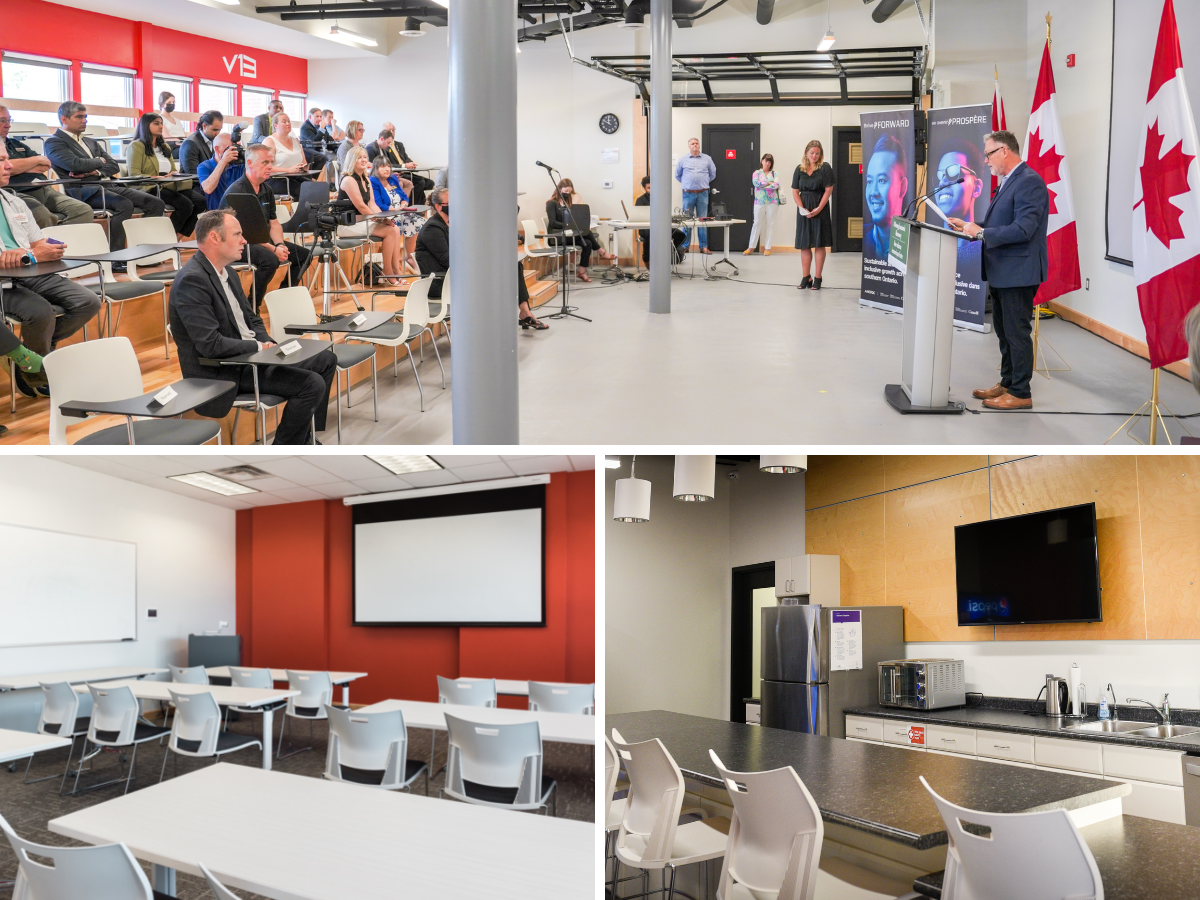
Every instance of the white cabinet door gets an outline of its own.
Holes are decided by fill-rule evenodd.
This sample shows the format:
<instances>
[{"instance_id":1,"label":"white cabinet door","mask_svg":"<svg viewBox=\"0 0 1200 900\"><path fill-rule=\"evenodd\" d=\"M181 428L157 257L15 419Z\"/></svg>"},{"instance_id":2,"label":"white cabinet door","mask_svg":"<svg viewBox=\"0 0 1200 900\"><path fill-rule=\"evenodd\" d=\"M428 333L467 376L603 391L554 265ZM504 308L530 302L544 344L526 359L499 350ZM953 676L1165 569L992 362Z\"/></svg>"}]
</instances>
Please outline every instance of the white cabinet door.
<instances>
[{"instance_id":1,"label":"white cabinet door","mask_svg":"<svg viewBox=\"0 0 1200 900\"><path fill-rule=\"evenodd\" d=\"M976 753L981 757L991 757L1021 763L1030 764L1034 763L1034 735L976 730Z\"/></svg>"},{"instance_id":2,"label":"white cabinet door","mask_svg":"<svg viewBox=\"0 0 1200 900\"><path fill-rule=\"evenodd\" d=\"M1104 744L1103 749L1104 775L1125 779L1127 778L1172 785L1183 785L1181 751L1162 750L1111 744Z\"/></svg>"},{"instance_id":3,"label":"white cabinet door","mask_svg":"<svg viewBox=\"0 0 1200 900\"><path fill-rule=\"evenodd\" d=\"M1186 824L1183 788L1169 785L1158 784L1130 779L1120 778L1132 786L1132 793L1122 798L1122 809L1125 814L1149 818L1179 824Z\"/></svg>"},{"instance_id":4,"label":"white cabinet door","mask_svg":"<svg viewBox=\"0 0 1200 900\"><path fill-rule=\"evenodd\" d=\"M964 755L974 756L976 752L976 734L974 729L944 726L931 724L926 729L926 747L931 750L939 750Z\"/></svg>"},{"instance_id":5,"label":"white cabinet door","mask_svg":"<svg viewBox=\"0 0 1200 900\"><path fill-rule=\"evenodd\" d=\"M780 598L794 596L796 592L791 589L792 579L792 558L775 559L775 596Z\"/></svg>"},{"instance_id":6,"label":"white cabinet door","mask_svg":"<svg viewBox=\"0 0 1200 900\"><path fill-rule=\"evenodd\" d=\"M1102 756L1102 745L1088 742L1036 736L1034 744L1036 765L1100 775L1103 771Z\"/></svg>"},{"instance_id":7,"label":"white cabinet door","mask_svg":"<svg viewBox=\"0 0 1200 900\"><path fill-rule=\"evenodd\" d=\"M856 716L846 716L846 737L878 742L883 741L883 720Z\"/></svg>"},{"instance_id":8,"label":"white cabinet door","mask_svg":"<svg viewBox=\"0 0 1200 900\"><path fill-rule=\"evenodd\" d=\"M886 743L906 746L911 748L924 749L926 745L926 738L927 726L899 720L884 720L883 731L883 739Z\"/></svg>"}]
</instances>

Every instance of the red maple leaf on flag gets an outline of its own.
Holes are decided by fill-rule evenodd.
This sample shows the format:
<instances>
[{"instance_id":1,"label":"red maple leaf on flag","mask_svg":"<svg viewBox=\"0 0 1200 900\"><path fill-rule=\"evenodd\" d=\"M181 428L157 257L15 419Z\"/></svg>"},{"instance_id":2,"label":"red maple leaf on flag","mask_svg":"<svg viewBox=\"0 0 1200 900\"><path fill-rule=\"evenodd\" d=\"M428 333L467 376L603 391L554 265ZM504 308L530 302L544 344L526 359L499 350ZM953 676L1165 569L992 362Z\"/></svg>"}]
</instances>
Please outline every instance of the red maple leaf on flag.
<instances>
[{"instance_id":1,"label":"red maple leaf on flag","mask_svg":"<svg viewBox=\"0 0 1200 900\"><path fill-rule=\"evenodd\" d=\"M1029 136L1027 144L1028 163L1043 179L1047 186L1060 182L1059 166L1065 157L1055 152L1053 145L1044 145L1041 137L1040 128ZM1053 214L1058 212L1056 205L1056 192L1049 188L1049 212ZM1042 152L1043 145L1047 147L1046 152Z\"/></svg>"},{"instance_id":2,"label":"red maple leaf on flag","mask_svg":"<svg viewBox=\"0 0 1200 900\"><path fill-rule=\"evenodd\" d=\"M1160 157L1164 136L1158 129L1157 119L1147 133L1144 162L1140 170L1143 198L1134 208L1144 202L1147 230L1152 232L1168 249L1171 240L1186 237L1179 223L1183 211L1171 202L1171 198L1189 191L1187 175L1191 163L1196 157L1182 153L1182 140Z\"/></svg>"}]
</instances>

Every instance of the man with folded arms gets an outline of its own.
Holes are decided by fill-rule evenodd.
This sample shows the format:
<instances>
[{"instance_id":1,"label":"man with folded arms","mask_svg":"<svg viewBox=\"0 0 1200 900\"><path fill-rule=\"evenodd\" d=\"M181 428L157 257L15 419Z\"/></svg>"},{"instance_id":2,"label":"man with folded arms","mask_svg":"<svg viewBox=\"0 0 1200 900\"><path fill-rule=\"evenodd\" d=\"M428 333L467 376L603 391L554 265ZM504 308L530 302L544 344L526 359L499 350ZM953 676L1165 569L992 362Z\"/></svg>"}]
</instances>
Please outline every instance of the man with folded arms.
<instances>
[{"instance_id":1,"label":"man with folded arms","mask_svg":"<svg viewBox=\"0 0 1200 900\"><path fill-rule=\"evenodd\" d=\"M230 210L213 210L200 215L195 232L198 252L182 267L172 283L169 300L169 313L183 377L236 380L239 394L254 391L254 375L249 366L202 366L198 360L231 358L274 346L261 318L251 308L236 272L230 266L241 258L245 245L240 224ZM310 424L314 418L317 432L325 429L329 394L336 369L336 355L328 348L316 356L295 365L258 366L259 395L271 394L283 397L288 401L275 433L274 445L311 443ZM199 414L219 418L227 414L233 402L233 394L197 408Z\"/></svg>"},{"instance_id":2,"label":"man with folded arms","mask_svg":"<svg viewBox=\"0 0 1200 900\"><path fill-rule=\"evenodd\" d=\"M43 228L64 224L85 224L94 221L94 213L90 206L51 187L21 189L17 192L30 209L39 227ZM25 143L9 136L13 118L7 108L0 104L0 141L6 146L8 155L13 167L10 184L29 184L41 179L52 179L50 160L45 156L37 153Z\"/></svg>"}]
</instances>

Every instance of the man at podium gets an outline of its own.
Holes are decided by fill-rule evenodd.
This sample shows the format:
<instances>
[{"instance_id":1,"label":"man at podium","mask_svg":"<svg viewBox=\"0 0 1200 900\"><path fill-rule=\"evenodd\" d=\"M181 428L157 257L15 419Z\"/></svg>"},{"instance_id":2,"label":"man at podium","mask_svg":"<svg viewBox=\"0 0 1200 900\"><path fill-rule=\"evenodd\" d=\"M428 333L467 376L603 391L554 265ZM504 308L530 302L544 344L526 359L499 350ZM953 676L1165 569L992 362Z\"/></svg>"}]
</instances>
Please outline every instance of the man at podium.
<instances>
[{"instance_id":1,"label":"man at podium","mask_svg":"<svg viewBox=\"0 0 1200 900\"><path fill-rule=\"evenodd\" d=\"M992 298L994 328L1001 351L1001 380L994 387L972 391L990 409L1008 410L1033 408L1030 385L1033 372L1032 321L1034 297L1048 274L1047 239L1049 196L1044 180L1021 159L1017 139L1010 131L989 132L984 141L984 155L991 173L1001 180L982 225L950 217L950 225L970 237L978 236L982 249L982 274Z\"/></svg>"}]
</instances>

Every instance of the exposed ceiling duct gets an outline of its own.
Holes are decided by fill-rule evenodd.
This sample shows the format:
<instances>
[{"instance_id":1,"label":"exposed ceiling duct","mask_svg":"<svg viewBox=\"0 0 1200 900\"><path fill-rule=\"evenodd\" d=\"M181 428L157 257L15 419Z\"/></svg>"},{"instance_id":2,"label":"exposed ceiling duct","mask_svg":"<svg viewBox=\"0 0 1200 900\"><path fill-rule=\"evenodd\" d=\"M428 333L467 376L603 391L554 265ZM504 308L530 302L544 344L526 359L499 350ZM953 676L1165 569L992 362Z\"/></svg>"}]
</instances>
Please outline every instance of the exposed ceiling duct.
<instances>
[{"instance_id":1,"label":"exposed ceiling duct","mask_svg":"<svg viewBox=\"0 0 1200 900\"><path fill-rule=\"evenodd\" d=\"M759 25L766 25L770 23L773 15L775 0L758 0L757 4L756 19Z\"/></svg>"},{"instance_id":2,"label":"exposed ceiling duct","mask_svg":"<svg viewBox=\"0 0 1200 900\"><path fill-rule=\"evenodd\" d=\"M880 23L887 21L894 12L907 1L905 0L879 0L879 3L872 12L872 17L875 22ZM869 4L876 0L864 0L864 3Z\"/></svg>"}]
</instances>

